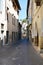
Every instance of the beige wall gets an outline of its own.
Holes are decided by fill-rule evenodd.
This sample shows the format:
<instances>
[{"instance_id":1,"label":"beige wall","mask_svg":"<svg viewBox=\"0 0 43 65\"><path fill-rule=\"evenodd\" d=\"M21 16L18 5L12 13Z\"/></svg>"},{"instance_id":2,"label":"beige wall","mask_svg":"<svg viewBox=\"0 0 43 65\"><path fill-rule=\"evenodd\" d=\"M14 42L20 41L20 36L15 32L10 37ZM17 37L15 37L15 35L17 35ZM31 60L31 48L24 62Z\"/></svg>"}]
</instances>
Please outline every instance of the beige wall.
<instances>
[{"instance_id":1,"label":"beige wall","mask_svg":"<svg viewBox=\"0 0 43 65\"><path fill-rule=\"evenodd\" d=\"M33 10L34 8L33 12L33 16L32 19L33 17L32 24L32 35L34 39L36 35L37 37L37 33L38 31L39 39L39 47L42 48L43 48L43 40L42 42L43 38L43 2L41 6L36 6L35 4L35 0L33 3L33 8L34 6ZM37 25L36 26L36 24L37 24Z\"/></svg>"},{"instance_id":2,"label":"beige wall","mask_svg":"<svg viewBox=\"0 0 43 65\"><path fill-rule=\"evenodd\" d=\"M10 13L8 13L8 18L7 27L7 31L9 31L9 38L12 39L12 32L16 32L15 33L17 32L18 34L18 22L16 18L17 17L12 16L12 14Z\"/></svg>"},{"instance_id":3,"label":"beige wall","mask_svg":"<svg viewBox=\"0 0 43 65\"><path fill-rule=\"evenodd\" d=\"M42 36L43 24L42 26L43 22L43 14L42 16L43 12L42 13L43 9L43 5L40 7L39 5L35 11L33 18L32 24L34 24L33 29L34 27L34 32L36 32L38 30L39 35ZM37 25L37 30L35 31L36 28L35 23L36 21Z\"/></svg>"},{"instance_id":4,"label":"beige wall","mask_svg":"<svg viewBox=\"0 0 43 65\"><path fill-rule=\"evenodd\" d=\"M8 19L9 19L7 23L8 23L8 27L7 27L11 34L12 31L17 32L18 32L18 23L16 17L14 20L14 15L13 17L11 13L8 13ZM12 19L13 19L13 20L12 21ZM13 23L14 23L14 24L13 25Z\"/></svg>"}]
</instances>

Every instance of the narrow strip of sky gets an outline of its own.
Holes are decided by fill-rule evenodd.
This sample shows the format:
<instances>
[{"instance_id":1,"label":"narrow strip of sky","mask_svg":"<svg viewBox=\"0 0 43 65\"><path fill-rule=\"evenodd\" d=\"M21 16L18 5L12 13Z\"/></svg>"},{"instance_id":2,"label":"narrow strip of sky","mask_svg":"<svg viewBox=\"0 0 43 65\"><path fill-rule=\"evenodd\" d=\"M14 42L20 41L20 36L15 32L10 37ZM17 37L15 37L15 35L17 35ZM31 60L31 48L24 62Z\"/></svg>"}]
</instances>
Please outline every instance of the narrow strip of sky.
<instances>
[{"instance_id":1,"label":"narrow strip of sky","mask_svg":"<svg viewBox=\"0 0 43 65\"><path fill-rule=\"evenodd\" d=\"M22 19L26 18L26 12L27 4L27 0L19 0L20 6L21 6L21 10L19 14L19 19Z\"/></svg>"}]
</instances>

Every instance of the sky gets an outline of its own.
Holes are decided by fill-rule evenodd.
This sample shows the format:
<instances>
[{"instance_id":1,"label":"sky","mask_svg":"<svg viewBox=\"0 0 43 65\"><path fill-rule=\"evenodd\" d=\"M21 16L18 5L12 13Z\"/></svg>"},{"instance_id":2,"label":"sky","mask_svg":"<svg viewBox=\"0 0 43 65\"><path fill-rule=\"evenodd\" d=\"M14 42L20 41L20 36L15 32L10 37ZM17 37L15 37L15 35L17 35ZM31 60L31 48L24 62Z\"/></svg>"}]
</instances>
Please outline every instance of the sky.
<instances>
[{"instance_id":1,"label":"sky","mask_svg":"<svg viewBox=\"0 0 43 65\"><path fill-rule=\"evenodd\" d=\"M26 12L27 4L27 0L19 0L19 1L21 8L19 15L19 19L23 19L26 18Z\"/></svg>"}]
</instances>

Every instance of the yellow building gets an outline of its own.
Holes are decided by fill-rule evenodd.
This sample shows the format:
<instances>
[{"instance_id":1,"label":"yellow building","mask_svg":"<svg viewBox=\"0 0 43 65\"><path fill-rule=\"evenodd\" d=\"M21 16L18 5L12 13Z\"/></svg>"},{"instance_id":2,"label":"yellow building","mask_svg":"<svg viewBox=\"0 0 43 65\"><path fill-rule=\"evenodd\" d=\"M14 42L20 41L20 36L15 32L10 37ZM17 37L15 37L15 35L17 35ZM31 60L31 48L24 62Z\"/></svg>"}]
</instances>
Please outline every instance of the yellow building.
<instances>
[{"instance_id":1,"label":"yellow building","mask_svg":"<svg viewBox=\"0 0 43 65\"><path fill-rule=\"evenodd\" d=\"M40 48L38 49L43 49L43 11L42 13L43 9L43 0L33 0L32 4L33 2L33 8L32 13L33 11L32 16L32 32L33 34L31 35L34 35L34 41L35 45L36 45Z\"/></svg>"},{"instance_id":2,"label":"yellow building","mask_svg":"<svg viewBox=\"0 0 43 65\"><path fill-rule=\"evenodd\" d=\"M33 2L31 3L32 7L31 10L32 22L31 20L32 24L32 32L31 30L32 34L32 38L34 42L34 45L38 46L41 51L43 48L43 0L29 0ZM28 7L28 11L29 13L29 9ZM30 8L30 5L29 6ZM29 15L29 14L28 13L28 15ZM30 21L30 20L29 19L29 21Z\"/></svg>"}]
</instances>

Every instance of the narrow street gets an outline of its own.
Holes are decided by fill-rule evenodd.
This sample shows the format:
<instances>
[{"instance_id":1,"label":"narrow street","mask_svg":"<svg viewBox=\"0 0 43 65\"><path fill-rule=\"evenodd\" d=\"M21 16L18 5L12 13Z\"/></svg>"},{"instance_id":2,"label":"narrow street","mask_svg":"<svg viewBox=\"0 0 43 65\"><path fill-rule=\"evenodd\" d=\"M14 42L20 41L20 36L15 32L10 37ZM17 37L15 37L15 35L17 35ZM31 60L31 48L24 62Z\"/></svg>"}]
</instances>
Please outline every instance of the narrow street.
<instances>
[{"instance_id":1,"label":"narrow street","mask_svg":"<svg viewBox=\"0 0 43 65\"><path fill-rule=\"evenodd\" d=\"M20 39L19 44L15 45L11 46L13 47L9 46L11 47L6 47L0 48L0 65L43 65L43 58L41 58L39 54L35 51L31 43L29 42L31 41L28 41L25 39L22 40L21 41Z\"/></svg>"},{"instance_id":2,"label":"narrow street","mask_svg":"<svg viewBox=\"0 0 43 65\"><path fill-rule=\"evenodd\" d=\"M0 65L43 65L43 0L0 0Z\"/></svg>"}]
</instances>

